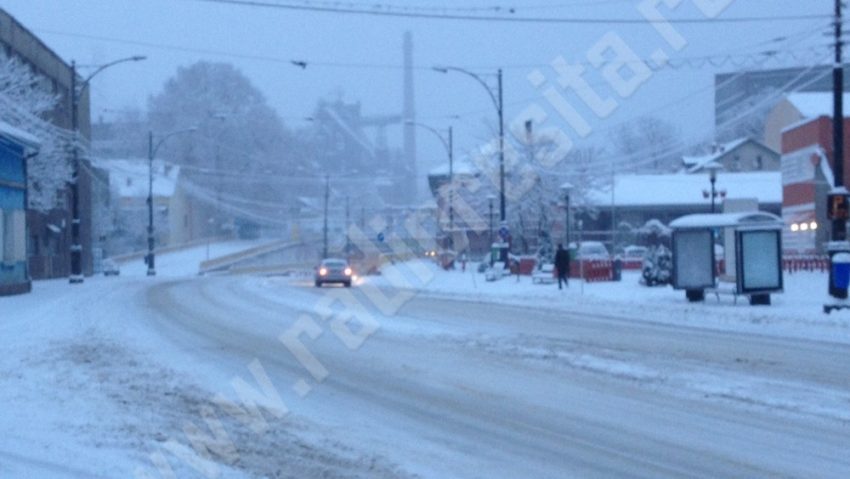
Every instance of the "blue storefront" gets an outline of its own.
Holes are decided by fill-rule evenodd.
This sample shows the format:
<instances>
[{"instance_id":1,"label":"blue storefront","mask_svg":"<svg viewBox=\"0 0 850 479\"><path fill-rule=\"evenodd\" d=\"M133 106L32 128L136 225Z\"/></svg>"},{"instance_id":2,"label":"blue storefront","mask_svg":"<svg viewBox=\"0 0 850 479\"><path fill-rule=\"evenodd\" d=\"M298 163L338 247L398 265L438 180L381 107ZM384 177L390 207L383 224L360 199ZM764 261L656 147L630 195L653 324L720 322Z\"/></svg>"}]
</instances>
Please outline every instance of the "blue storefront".
<instances>
[{"instance_id":1,"label":"blue storefront","mask_svg":"<svg viewBox=\"0 0 850 479\"><path fill-rule=\"evenodd\" d=\"M27 176L26 169L26 157L38 149L38 141L30 135L0 121L0 296L30 292L31 283L27 269L26 228Z\"/></svg>"}]
</instances>

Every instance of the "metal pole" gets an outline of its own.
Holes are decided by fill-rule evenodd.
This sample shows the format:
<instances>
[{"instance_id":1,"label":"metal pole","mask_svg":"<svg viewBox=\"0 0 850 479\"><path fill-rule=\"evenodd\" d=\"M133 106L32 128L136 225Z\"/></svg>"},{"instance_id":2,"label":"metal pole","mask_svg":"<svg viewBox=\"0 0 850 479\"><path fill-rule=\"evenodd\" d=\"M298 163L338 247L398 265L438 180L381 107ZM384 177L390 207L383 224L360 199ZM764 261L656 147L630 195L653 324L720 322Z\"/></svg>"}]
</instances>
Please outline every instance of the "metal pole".
<instances>
[{"instance_id":1,"label":"metal pole","mask_svg":"<svg viewBox=\"0 0 850 479\"><path fill-rule=\"evenodd\" d=\"M492 248L494 231L493 224L493 210L494 208L492 196L489 200L489 240L490 244L487 249Z\"/></svg>"},{"instance_id":2,"label":"metal pole","mask_svg":"<svg viewBox=\"0 0 850 479\"><path fill-rule=\"evenodd\" d=\"M449 167L449 183L450 187L449 194L449 231L453 233L454 227L454 220L453 199L454 193L453 170L453 128L451 125L448 130Z\"/></svg>"},{"instance_id":3,"label":"metal pole","mask_svg":"<svg viewBox=\"0 0 850 479\"><path fill-rule=\"evenodd\" d=\"M844 186L844 156L843 99L843 88L844 78L842 60L842 0L835 0L835 64L833 72L834 102L833 134L834 148L834 187L839 188ZM846 220L842 218L833 220L832 240L837 241L843 241L847 240L846 227Z\"/></svg>"},{"instance_id":4,"label":"metal pole","mask_svg":"<svg viewBox=\"0 0 850 479\"><path fill-rule=\"evenodd\" d=\"M570 246L570 196L568 192L565 195L565 247L569 252Z\"/></svg>"},{"instance_id":5,"label":"metal pole","mask_svg":"<svg viewBox=\"0 0 850 479\"><path fill-rule=\"evenodd\" d=\"M328 219L329 197L329 176L326 174L325 181L324 208L323 233L323 259L326 259L328 256Z\"/></svg>"},{"instance_id":6,"label":"metal pole","mask_svg":"<svg viewBox=\"0 0 850 479\"><path fill-rule=\"evenodd\" d=\"M835 64L833 70L833 92L834 96L833 129L833 153L834 189L833 194L847 194L844 188L844 141L843 86L844 81L842 51L843 47L842 34L842 0L835 0ZM847 231L846 219L839 213L832 219L831 244L829 248L830 260L829 282L828 289L831 296L838 299L846 299L848 295L847 289L835 287L832 260L836 254L842 252L846 249ZM826 201L832 201L833 196L829 195Z\"/></svg>"},{"instance_id":7,"label":"metal pole","mask_svg":"<svg viewBox=\"0 0 850 479\"><path fill-rule=\"evenodd\" d=\"M350 251L350 238L349 233L350 211L350 200L349 196L346 196L345 203L345 249L346 259L349 259Z\"/></svg>"},{"instance_id":8,"label":"metal pole","mask_svg":"<svg viewBox=\"0 0 850 479\"><path fill-rule=\"evenodd\" d=\"M504 114L503 91L503 76L502 69L498 69L498 105L499 127L499 150L500 155L499 159L500 177L500 221L504 222L506 218L505 187L505 168L504 145Z\"/></svg>"},{"instance_id":9,"label":"metal pole","mask_svg":"<svg viewBox=\"0 0 850 479\"><path fill-rule=\"evenodd\" d=\"M79 100L77 89L77 74L75 61L71 62L71 108L73 140L72 155L72 178L71 185L72 218L71 227L72 243L70 253L71 267L69 279L71 284L78 284L83 283L84 279L82 272L82 248L80 234L80 228L81 224L79 202L79 190L80 170L78 146L79 140L79 122L78 118Z\"/></svg>"},{"instance_id":10,"label":"metal pole","mask_svg":"<svg viewBox=\"0 0 850 479\"><path fill-rule=\"evenodd\" d=\"M710 212L715 214L716 209L715 205L716 191L716 178L713 174L710 178L711 188L711 208Z\"/></svg>"},{"instance_id":11,"label":"metal pole","mask_svg":"<svg viewBox=\"0 0 850 479\"><path fill-rule=\"evenodd\" d=\"M149 130L149 192L147 200L148 206L148 237L147 276L156 276L154 250L155 246L154 229L153 196L153 165L154 155L153 132Z\"/></svg>"},{"instance_id":12,"label":"metal pole","mask_svg":"<svg viewBox=\"0 0 850 479\"><path fill-rule=\"evenodd\" d=\"M79 184L81 175L79 152L79 101L83 92L88 86L93 77L107 68L123 62L145 60L145 56L135 56L121 59L102 65L86 78L83 82L78 85L76 63L72 59L71 66L70 97L71 101L71 127L73 135L72 160L72 179L70 184L72 217L71 226L70 271L69 280L70 284L79 284L84 282L81 234L80 195L80 188Z\"/></svg>"}]
</instances>

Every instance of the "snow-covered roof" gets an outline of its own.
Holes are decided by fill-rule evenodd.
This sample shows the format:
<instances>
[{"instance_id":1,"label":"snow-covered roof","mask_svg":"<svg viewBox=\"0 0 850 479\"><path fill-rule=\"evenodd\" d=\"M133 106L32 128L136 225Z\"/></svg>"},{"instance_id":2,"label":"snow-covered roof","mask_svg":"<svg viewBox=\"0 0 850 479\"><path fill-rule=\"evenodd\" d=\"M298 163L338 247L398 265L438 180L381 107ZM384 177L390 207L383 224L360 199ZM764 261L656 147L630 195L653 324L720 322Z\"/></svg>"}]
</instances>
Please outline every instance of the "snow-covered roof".
<instances>
[{"instance_id":1,"label":"snow-covered roof","mask_svg":"<svg viewBox=\"0 0 850 479\"><path fill-rule=\"evenodd\" d=\"M799 93L791 93L786 96L787 100L798 110L803 117L812 119L822 116L831 116L833 113L833 94L830 92L803 92ZM843 97L845 104L850 104L850 93L845 93Z\"/></svg>"},{"instance_id":2,"label":"snow-covered roof","mask_svg":"<svg viewBox=\"0 0 850 479\"><path fill-rule=\"evenodd\" d=\"M26 147L33 149L39 149L41 144L40 140L33 135L23 130L13 126L0 120L0 134L5 136Z\"/></svg>"},{"instance_id":3,"label":"snow-covered roof","mask_svg":"<svg viewBox=\"0 0 850 479\"><path fill-rule=\"evenodd\" d=\"M613 201L616 206L662 206L705 205L711 202L702 192L710 190L708 174L685 174L681 173L661 175L619 175L615 177L615 188L613 194ZM757 198L760 204L782 204L782 181L781 172L726 173L721 171L717 174L716 191L725 192L727 199ZM597 206L612 205L612 193L609 185L607 188L589 193L588 201Z\"/></svg>"},{"instance_id":4,"label":"snow-covered roof","mask_svg":"<svg viewBox=\"0 0 850 479\"><path fill-rule=\"evenodd\" d=\"M775 215L764 212L744 212L742 213L698 214L689 215L678 218L670 223L670 227L674 229L707 228L742 227L754 226L774 228L778 227L781 228L783 224L782 219Z\"/></svg>"},{"instance_id":5,"label":"snow-covered roof","mask_svg":"<svg viewBox=\"0 0 850 479\"><path fill-rule=\"evenodd\" d=\"M682 159L684 165L692 172L699 170L703 165L719 159L733 150L750 141L750 138L744 137L718 146L716 151L707 155L691 156L684 156Z\"/></svg>"},{"instance_id":6,"label":"snow-covered roof","mask_svg":"<svg viewBox=\"0 0 850 479\"><path fill-rule=\"evenodd\" d=\"M149 179L149 170L148 159L144 158L135 159L93 159L93 165L108 172L110 184L118 193L120 198L144 198L148 197ZM153 194L157 197L172 197L175 191L180 170L178 166L172 165L160 160L155 160L153 164Z\"/></svg>"}]
</instances>

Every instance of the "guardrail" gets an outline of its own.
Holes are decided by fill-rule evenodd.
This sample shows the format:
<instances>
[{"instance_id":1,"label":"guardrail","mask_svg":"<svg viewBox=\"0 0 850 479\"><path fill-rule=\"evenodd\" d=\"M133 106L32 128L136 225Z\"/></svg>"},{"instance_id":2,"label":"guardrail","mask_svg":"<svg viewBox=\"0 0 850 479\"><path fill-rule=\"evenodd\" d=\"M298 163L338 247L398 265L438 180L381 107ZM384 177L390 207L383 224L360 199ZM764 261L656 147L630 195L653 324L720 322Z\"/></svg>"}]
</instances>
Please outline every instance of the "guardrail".
<instances>
[{"instance_id":1,"label":"guardrail","mask_svg":"<svg viewBox=\"0 0 850 479\"><path fill-rule=\"evenodd\" d=\"M239 252L202 262L199 267L199 274L204 274L226 270L235 265L246 260L285 249L301 246L304 243L285 240L281 240L248 249Z\"/></svg>"},{"instance_id":2,"label":"guardrail","mask_svg":"<svg viewBox=\"0 0 850 479\"><path fill-rule=\"evenodd\" d=\"M227 236L223 236L207 239L202 239L180 244L160 247L155 248L156 255L180 251L209 244L214 244L231 240L234 238ZM148 249L109 257L109 258L118 263L126 263L134 260L143 259L148 253Z\"/></svg>"}]
</instances>

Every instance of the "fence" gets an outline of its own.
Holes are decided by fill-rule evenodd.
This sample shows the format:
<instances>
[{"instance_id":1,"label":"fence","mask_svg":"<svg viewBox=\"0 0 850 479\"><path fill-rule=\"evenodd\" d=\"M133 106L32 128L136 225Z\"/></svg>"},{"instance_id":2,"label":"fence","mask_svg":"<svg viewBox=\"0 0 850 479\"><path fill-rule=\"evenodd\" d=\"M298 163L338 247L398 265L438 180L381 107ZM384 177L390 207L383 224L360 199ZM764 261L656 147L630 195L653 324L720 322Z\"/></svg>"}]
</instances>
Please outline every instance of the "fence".
<instances>
[{"instance_id":1,"label":"fence","mask_svg":"<svg viewBox=\"0 0 850 479\"><path fill-rule=\"evenodd\" d=\"M789 273L802 272L825 272L829 271L829 257L825 255L796 255L792 256L784 256L782 262L784 271Z\"/></svg>"},{"instance_id":2,"label":"fence","mask_svg":"<svg viewBox=\"0 0 850 479\"><path fill-rule=\"evenodd\" d=\"M613 280L613 261L604 259L592 260L587 259L585 260L579 260L571 262L570 267L570 277L575 278L582 278L588 282L600 282Z\"/></svg>"}]
</instances>

